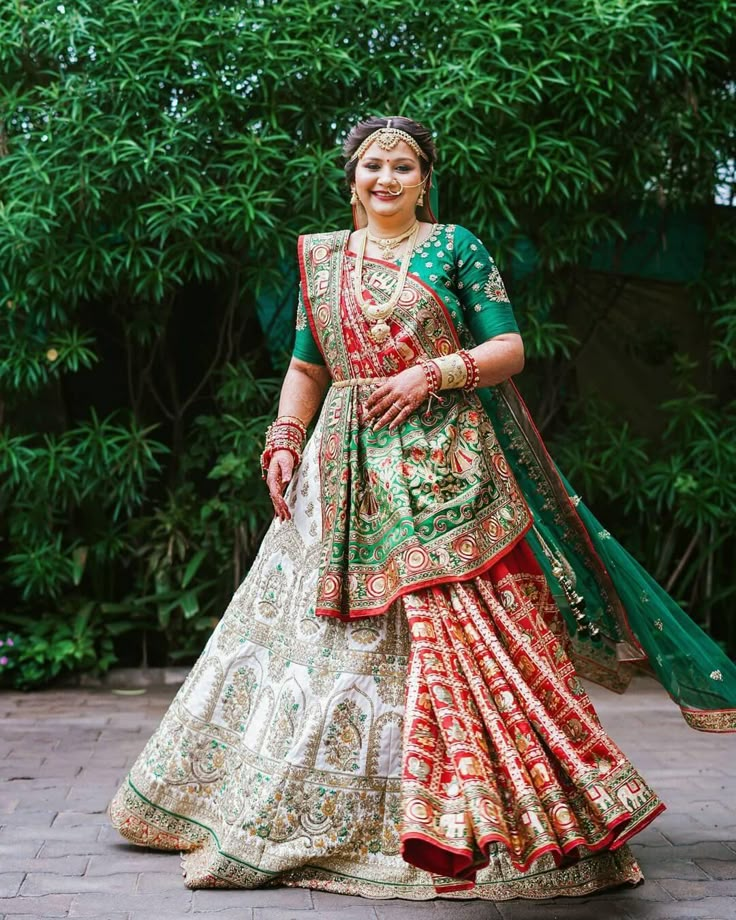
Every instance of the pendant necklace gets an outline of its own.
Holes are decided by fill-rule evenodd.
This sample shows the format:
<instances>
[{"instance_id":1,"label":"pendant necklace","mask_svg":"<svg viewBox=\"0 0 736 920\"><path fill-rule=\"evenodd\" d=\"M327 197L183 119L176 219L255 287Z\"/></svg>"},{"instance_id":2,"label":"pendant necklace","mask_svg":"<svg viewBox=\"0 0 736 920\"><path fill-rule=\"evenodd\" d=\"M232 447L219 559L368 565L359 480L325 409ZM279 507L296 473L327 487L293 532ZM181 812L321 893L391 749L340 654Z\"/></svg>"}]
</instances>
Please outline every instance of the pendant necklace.
<instances>
[{"instance_id":1,"label":"pendant necklace","mask_svg":"<svg viewBox=\"0 0 736 920\"><path fill-rule=\"evenodd\" d=\"M390 327L387 322L396 307L403 292L420 225L417 221L408 234L399 239L408 239L407 246L402 258L397 284L390 298L382 304L371 300L366 301L363 296L362 285L364 257L368 236L367 230L364 236L358 245L355 268L353 276L353 287L356 300L369 326L368 334L376 344L383 344L391 335Z\"/></svg>"},{"instance_id":2,"label":"pendant necklace","mask_svg":"<svg viewBox=\"0 0 736 920\"><path fill-rule=\"evenodd\" d=\"M369 241L380 247L382 251L382 255L385 260L393 260L394 256L394 251L400 243L409 238L419 222L415 222L409 229L399 236L391 238L384 238L371 235L366 229L366 234Z\"/></svg>"}]
</instances>

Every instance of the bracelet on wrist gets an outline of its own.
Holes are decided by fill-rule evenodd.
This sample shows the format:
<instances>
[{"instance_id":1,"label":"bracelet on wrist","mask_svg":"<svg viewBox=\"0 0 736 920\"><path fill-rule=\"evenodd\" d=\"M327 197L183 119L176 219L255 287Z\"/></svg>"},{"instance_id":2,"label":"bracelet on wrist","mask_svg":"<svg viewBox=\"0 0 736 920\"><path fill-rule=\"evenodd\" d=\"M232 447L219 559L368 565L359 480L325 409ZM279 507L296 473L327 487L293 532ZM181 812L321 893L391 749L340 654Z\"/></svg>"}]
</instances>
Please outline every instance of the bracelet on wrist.
<instances>
[{"instance_id":1,"label":"bracelet on wrist","mask_svg":"<svg viewBox=\"0 0 736 920\"><path fill-rule=\"evenodd\" d=\"M432 359L432 363L438 370L440 379L439 390L460 389L464 387L467 381L468 372L466 364L462 357L459 353L454 353Z\"/></svg>"},{"instance_id":2,"label":"bracelet on wrist","mask_svg":"<svg viewBox=\"0 0 736 920\"><path fill-rule=\"evenodd\" d=\"M297 417L288 415L278 417L267 429L264 449L261 455L261 466L263 478L265 479L274 453L278 450L288 451L294 459L296 465L300 463L304 444L306 437L306 426L302 420Z\"/></svg>"},{"instance_id":3,"label":"bracelet on wrist","mask_svg":"<svg viewBox=\"0 0 736 920\"><path fill-rule=\"evenodd\" d=\"M440 376L439 371L433 361L428 360L421 363L428 386L428 396L430 397L436 394L440 387Z\"/></svg>"},{"instance_id":4,"label":"bracelet on wrist","mask_svg":"<svg viewBox=\"0 0 736 920\"><path fill-rule=\"evenodd\" d=\"M467 375L465 384L463 388L466 392L470 392L474 390L478 387L480 376L480 370L476 360L471 353L464 349L457 353L462 359L465 365Z\"/></svg>"}]
</instances>

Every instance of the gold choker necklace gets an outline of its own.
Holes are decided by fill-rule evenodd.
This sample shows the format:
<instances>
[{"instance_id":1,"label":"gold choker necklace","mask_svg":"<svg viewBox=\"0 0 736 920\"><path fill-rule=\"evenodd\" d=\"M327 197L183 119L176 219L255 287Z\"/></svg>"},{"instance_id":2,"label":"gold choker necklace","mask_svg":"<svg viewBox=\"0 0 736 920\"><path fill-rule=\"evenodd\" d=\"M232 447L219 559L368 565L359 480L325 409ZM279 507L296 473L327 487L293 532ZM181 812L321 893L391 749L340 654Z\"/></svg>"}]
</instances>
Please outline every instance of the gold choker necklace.
<instances>
[{"instance_id":1,"label":"gold choker necklace","mask_svg":"<svg viewBox=\"0 0 736 920\"><path fill-rule=\"evenodd\" d=\"M391 238L384 238L375 236L371 234L366 230L367 239L381 248L383 258L387 260L393 260L394 255L394 251L400 243L409 238L418 225L418 221L416 221L409 229L399 236Z\"/></svg>"}]
</instances>

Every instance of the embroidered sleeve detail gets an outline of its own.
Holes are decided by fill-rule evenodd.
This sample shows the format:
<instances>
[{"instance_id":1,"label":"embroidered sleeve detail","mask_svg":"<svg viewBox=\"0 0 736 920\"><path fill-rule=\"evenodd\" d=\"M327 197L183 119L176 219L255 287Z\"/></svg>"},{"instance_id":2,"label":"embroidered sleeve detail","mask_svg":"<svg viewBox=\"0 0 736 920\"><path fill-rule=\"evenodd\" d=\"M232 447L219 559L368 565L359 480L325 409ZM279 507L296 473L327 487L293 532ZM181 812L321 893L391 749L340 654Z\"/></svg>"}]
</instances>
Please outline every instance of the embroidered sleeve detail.
<instances>
[{"instance_id":1,"label":"embroidered sleeve detail","mask_svg":"<svg viewBox=\"0 0 736 920\"><path fill-rule=\"evenodd\" d=\"M489 276L484 286L484 291L489 300L499 303L503 303L510 302L499 271L494 263Z\"/></svg>"},{"instance_id":2,"label":"embroidered sleeve detail","mask_svg":"<svg viewBox=\"0 0 736 920\"><path fill-rule=\"evenodd\" d=\"M503 281L493 259L480 240L464 227L456 227L454 236L456 256L454 265L457 275L456 285L472 335L478 343L502 334L519 332Z\"/></svg>"}]
</instances>

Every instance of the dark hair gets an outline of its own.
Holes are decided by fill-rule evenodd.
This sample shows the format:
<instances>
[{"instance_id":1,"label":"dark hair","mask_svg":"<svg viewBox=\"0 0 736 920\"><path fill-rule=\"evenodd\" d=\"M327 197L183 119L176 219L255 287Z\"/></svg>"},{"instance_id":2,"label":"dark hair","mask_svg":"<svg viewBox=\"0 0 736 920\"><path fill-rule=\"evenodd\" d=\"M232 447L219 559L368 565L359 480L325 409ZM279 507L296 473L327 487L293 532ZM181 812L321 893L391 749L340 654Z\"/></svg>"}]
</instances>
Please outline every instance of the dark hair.
<instances>
[{"instance_id":1,"label":"dark hair","mask_svg":"<svg viewBox=\"0 0 736 920\"><path fill-rule=\"evenodd\" d=\"M428 159L420 158L420 165L423 176L434 166L436 155L436 149L430 131L419 123L403 116L396 116L389 118L372 116L353 127L344 143L343 152L346 158L346 162L344 167L346 179L349 186L354 181L357 161L350 159L366 138L382 127L387 127L390 119L392 127L402 130L411 136L417 143Z\"/></svg>"}]
</instances>

